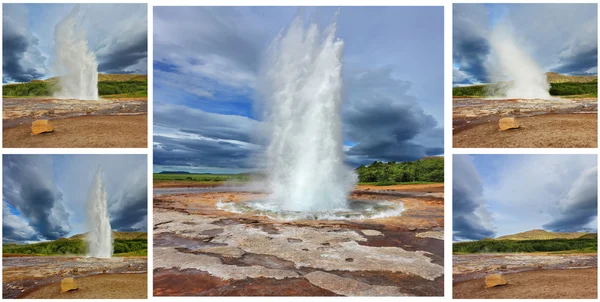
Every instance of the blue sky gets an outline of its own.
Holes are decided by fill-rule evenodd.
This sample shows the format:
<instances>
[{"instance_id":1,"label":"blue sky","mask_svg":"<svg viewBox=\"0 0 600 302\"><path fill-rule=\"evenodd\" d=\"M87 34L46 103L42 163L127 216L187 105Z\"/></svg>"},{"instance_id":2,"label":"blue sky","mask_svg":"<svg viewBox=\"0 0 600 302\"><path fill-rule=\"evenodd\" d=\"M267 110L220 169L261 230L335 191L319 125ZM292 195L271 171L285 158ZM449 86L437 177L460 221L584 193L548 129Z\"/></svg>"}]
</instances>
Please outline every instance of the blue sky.
<instances>
[{"instance_id":1,"label":"blue sky","mask_svg":"<svg viewBox=\"0 0 600 302\"><path fill-rule=\"evenodd\" d=\"M495 59L490 46L488 39L493 28L500 24L506 25L513 30L514 37L517 41L543 70L575 75L597 74L597 4L453 4L453 84L457 85L490 82L488 69L493 69Z\"/></svg>"},{"instance_id":2,"label":"blue sky","mask_svg":"<svg viewBox=\"0 0 600 302\"><path fill-rule=\"evenodd\" d=\"M54 31L56 24L62 20L77 4L3 4L3 82L22 82L34 79L43 79L56 75L53 71L54 46ZM99 65L98 71L104 73L147 73L147 4L80 4L78 18L78 30L83 31L88 42L88 47L95 53Z\"/></svg>"},{"instance_id":3,"label":"blue sky","mask_svg":"<svg viewBox=\"0 0 600 302\"><path fill-rule=\"evenodd\" d=\"M86 207L88 194L100 167L103 171L102 179L107 192L109 216L113 230L126 231L147 231L147 164L145 155L3 155L3 242L31 242L57 239L87 232L86 219Z\"/></svg>"},{"instance_id":4,"label":"blue sky","mask_svg":"<svg viewBox=\"0 0 600 302\"><path fill-rule=\"evenodd\" d=\"M453 234L455 240L471 240L517 233L534 229L545 229L551 231L597 231L597 160L595 155L454 155L453 160Z\"/></svg>"},{"instance_id":5,"label":"blue sky","mask_svg":"<svg viewBox=\"0 0 600 302\"><path fill-rule=\"evenodd\" d=\"M391 161L413 160L430 155L443 154L443 7L334 7L304 8L302 12L297 7L155 7L154 12L154 130L155 172L169 170L216 173L232 173L261 169L253 156L263 150L256 137L261 122L256 113L256 82L265 50L278 33L286 28L298 13L323 28L329 24L335 12L340 9L337 35L344 41L343 76L344 86L342 116L347 163L354 166L378 160ZM388 112L388 120L381 120L376 124L364 124L369 118Z\"/></svg>"}]
</instances>

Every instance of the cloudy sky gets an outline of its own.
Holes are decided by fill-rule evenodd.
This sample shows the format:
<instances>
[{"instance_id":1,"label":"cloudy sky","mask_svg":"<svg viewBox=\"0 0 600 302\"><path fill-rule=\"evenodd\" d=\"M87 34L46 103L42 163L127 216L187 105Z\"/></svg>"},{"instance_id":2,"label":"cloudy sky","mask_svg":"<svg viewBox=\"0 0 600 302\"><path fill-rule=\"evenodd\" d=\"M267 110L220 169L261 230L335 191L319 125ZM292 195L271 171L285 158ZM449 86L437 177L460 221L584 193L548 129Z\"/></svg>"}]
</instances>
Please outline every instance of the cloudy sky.
<instances>
[{"instance_id":1,"label":"cloudy sky","mask_svg":"<svg viewBox=\"0 0 600 302\"><path fill-rule=\"evenodd\" d=\"M3 155L3 242L31 242L57 239L87 232L86 219L87 200L90 189L95 182L96 173L100 167L103 171L103 182L107 192L110 222L114 231L147 231L147 161L145 155Z\"/></svg>"},{"instance_id":2,"label":"cloudy sky","mask_svg":"<svg viewBox=\"0 0 600 302\"><path fill-rule=\"evenodd\" d=\"M3 4L3 82L24 82L36 79L43 79L54 76L52 65L54 58L54 30L56 25L77 5L73 4ZM79 8L78 20L79 29L85 32L89 47L96 55L98 63L98 71L102 73L147 73L147 4L82 4Z\"/></svg>"},{"instance_id":3,"label":"cloudy sky","mask_svg":"<svg viewBox=\"0 0 600 302\"><path fill-rule=\"evenodd\" d=\"M453 85L490 82L486 68L493 68L494 60L488 40L490 33L496 26L503 25L513 29L514 38L543 70L575 75L597 74L597 4L453 4Z\"/></svg>"},{"instance_id":4,"label":"cloudy sky","mask_svg":"<svg viewBox=\"0 0 600 302\"><path fill-rule=\"evenodd\" d=\"M262 122L255 112L256 86L263 56L271 42L281 30L286 28L300 10L292 7L155 7L154 12L154 172L169 170L184 170L193 172L232 173L258 169L256 161L250 159L263 149L256 136ZM443 9L439 7L342 7L338 19L338 37L344 40L343 78L344 86L342 116L347 163L355 166L377 160L392 161L414 160L429 155L443 154ZM303 17L324 27L328 25L338 7L304 8Z\"/></svg>"},{"instance_id":5,"label":"cloudy sky","mask_svg":"<svg viewBox=\"0 0 600 302\"><path fill-rule=\"evenodd\" d=\"M597 162L596 155L453 155L453 240L476 240L488 237L494 237L537 229L568 232L583 231L597 231Z\"/></svg>"}]
</instances>

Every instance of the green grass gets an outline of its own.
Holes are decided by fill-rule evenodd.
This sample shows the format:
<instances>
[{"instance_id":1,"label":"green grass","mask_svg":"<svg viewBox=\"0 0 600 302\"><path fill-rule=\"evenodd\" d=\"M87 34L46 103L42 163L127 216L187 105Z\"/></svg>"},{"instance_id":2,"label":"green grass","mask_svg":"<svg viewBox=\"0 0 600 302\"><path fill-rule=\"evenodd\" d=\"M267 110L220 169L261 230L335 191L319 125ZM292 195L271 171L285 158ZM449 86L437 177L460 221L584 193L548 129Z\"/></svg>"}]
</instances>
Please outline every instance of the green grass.
<instances>
[{"instance_id":1,"label":"green grass","mask_svg":"<svg viewBox=\"0 0 600 302\"><path fill-rule=\"evenodd\" d=\"M574 82L552 83L551 82L549 92L551 96L571 97L597 97L597 81L593 81L591 82ZM505 83L500 84L474 85L467 86L453 87L453 96L462 97L481 97L502 95L501 92L505 87Z\"/></svg>"},{"instance_id":2,"label":"green grass","mask_svg":"<svg viewBox=\"0 0 600 302\"><path fill-rule=\"evenodd\" d=\"M47 256L52 255L85 255L87 251L87 245L85 241L80 239L61 238L57 240L30 244L2 244L2 250L3 254L15 254ZM147 255L147 239L115 239L113 244L115 256L131 254L135 256L140 256Z\"/></svg>"},{"instance_id":3,"label":"green grass","mask_svg":"<svg viewBox=\"0 0 600 302\"><path fill-rule=\"evenodd\" d=\"M110 98L124 98L147 97L147 81L130 80L128 81L102 81L98 83L98 91L100 96ZM59 90L58 82L54 81L32 81L32 82L16 84L9 84L3 85L3 97L11 98L12 97L50 97Z\"/></svg>"},{"instance_id":4,"label":"green grass","mask_svg":"<svg viewBox=\"0 0 600 302\"><path fill-rule=\"evenodd\" d=\"M180 174L162 173L156 173L152 176L154 181L183 181L206 182L213 182L236 181L247 181L251 179L251 175L246 173L240 174L191 174L184 173Z\"/></svg>"},{"instance_id":5,"label":"green grass","mask_svg":"<svg viewBox=\"0 0 600 302\"><path fill-rule=\"evenodd\" d=\"M360 184L371 184L383 186L401 184L419 184L440 183L444 181L444 161L443 157L428 157L412 162L389 162L385 163L376 161L367 166L363 165L355 169ZM243 182L258 178L264 177L264 175L257 173L223 174L203 174L181 173L174 172L172 173L154 173L153 178L154 182L179 181L211 183L215 183L229 181L238 181Z\"/></svg>"},{"instance_id":6,"label":"green grass","mask_svg":"<svg viewBox=\"0 0 600 302\"><path fill-rule=\"evenodd\" d=\"M453 254L460 254L485 253L520 253L543 252L578 253L584 253L597 252L597 238L582 238L568 239L531 240L523 240L519 241L513 240L485 240L466 242L453 243Z\"/></svg>"}]
</instances>

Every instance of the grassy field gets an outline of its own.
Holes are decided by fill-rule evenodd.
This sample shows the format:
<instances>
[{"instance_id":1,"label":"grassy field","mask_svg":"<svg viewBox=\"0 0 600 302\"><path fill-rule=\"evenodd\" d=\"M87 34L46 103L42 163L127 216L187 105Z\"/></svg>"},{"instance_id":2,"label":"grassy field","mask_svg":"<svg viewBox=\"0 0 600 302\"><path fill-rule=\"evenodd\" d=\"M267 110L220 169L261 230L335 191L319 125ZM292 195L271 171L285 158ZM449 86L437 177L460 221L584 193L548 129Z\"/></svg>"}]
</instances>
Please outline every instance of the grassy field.
<instances>
[{"instance_id":1,"label":"grassy field","mask_svg":"<svg viewBox=\"0 0 600 302\"><path fill-rule=\"evenodd\" d=\"M597 80L592 82L571 82L551 83L549 92L551 96L570 97L597 97ZM484 97L501 95L501 92L504 88L503 84L489 84L485 85L476 85L453 87L453 96L458 97Z\"/></svg>"},{"instance_id":2,"label":"grassy field","mask_svg":"<svg viewBox=\"0 0 600 302\"><path fill-rule=\"evenodd\" d=\"M444 179L444 161L443 157L429 157L411 162L374 162L369 165L362 165L355 169L359 180L359 184L385 186L392 185L413 184L422 184L443 183ZM199 174L176 172L163 172L153 174L153 180L155 183L166 182L186 182L209 183L216 183L228 181L236 181L241 182L248 181L252 179L259 179L265 175L257 173L223 174Z\"/></svg>"},{"instance_id":3,"label":"grassy field","mask_svg":"<svg viewBox=\"0 0 600 302\"><path fill-rule=\"evenodd\" d=\"M206 182L214 182L237 181L249 181L252 175L247 173L237 174L203 174L181 173L156 173L153 175L153 179L155 182L168 181L183 181Z\"/></svg>"},{"instance_id":4,"label":"grassy field","mask_svg":"<svg viewBox=\"0 0 600 302\"><path fill-rule=\"evenodd\" d=\"M82 233L68 238L62 238L52 241L43 242L28 244L2 244L2 250L3 254L35 255L41 256L58 255L85 255L87 251L87 246ZM113 244L115 256L143 256L147 255L148 242L147 237L147 233L135 232L114 232L113 235L114 240Z\"/></svg>"},{"instance_id":5,"label":"grassy field","mask_svg":"<svg viewBox=\"0 0 600 302\"><path fill-rule=\"evenodd\" d=\"M98 85L98 92L101 97L110 98L132 98L147 97L147 75L131 74L122 75L120 74L99 74ZM43 81L35 80L27 83L11 84L7 84L3 85L3 97L49 97L59 90L59 85L58 78L54 77Z\"/></svg>"},{"instance_id":6,"label":"grassy field","mask_svg":"<svg viewBox=\"0 0 600 302\"><path fill-rule=\"evenodd\" d=\"M488 253L519 253L542 252L577 253L586 253L597 252L597 236L587 237L585 235L578 238L570 239L527 240L485 240L453 243L453 254Z\"/></svg>"}]
</instances>

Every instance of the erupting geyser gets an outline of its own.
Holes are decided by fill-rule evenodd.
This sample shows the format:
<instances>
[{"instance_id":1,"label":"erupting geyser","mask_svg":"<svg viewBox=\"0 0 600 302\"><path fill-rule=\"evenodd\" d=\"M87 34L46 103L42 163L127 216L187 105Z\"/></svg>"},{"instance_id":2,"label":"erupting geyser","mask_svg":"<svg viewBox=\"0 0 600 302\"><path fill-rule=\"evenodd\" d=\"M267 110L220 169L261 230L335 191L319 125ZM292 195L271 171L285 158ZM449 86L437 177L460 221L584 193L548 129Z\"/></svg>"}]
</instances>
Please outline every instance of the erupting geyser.
<instances>
[{"instance_id":1,"label":"erupting geyser","mask_svg":"<svg viewBox=\"0 0 600 302\"><path fill-rule=\"evenodd\" d=\"M549 93L550 86L547 81L546 75L525 50L517 44L510 29L504 24L499 24L492 31L489 41L496 56L501 77L507 77L511 81L504 92L504 96L508 98L552 99Z\"/></svg>"},{"instance_id":2,"label":"erupting geyser","mask_svg":"<svg viewBox=\"0 0 600 302\"><path fill-rule=\"evenodd\" d=\"M97 70L98 66L94 53L89 50L86 38L85 33L77 27L77 18L80 6L76 5L68 15L56 25L54 33L55 47L55 66L57 75L59 75L60 90L55 93L55 97L64 98L86 100L98 100L98 74Z\"/></svg>"},{"instance_id":3,"label":"erupting geyser","mask_svg":"<svg viewBox=\"0 0 600 302\"><path fill-rule=\"evenodd\" d=\"M330 25L322 32L317 24L311 23L306 28L300 13L287 29L274 40L269 49L265 67L261 80L261 91L265 106L266 121L269 126L268 136L270 140L267 150L268 186L272 192L267 201L269 205L284 211L327 211L342 210L346 208L348 195L356 183L356 175L344 163L340 105L341 107L343 41L336 38L336 16Z\"/></svg>"},{"instance_id":4,"label":"erupting geyser","mask_svg":"<svg viewBox=\"0 0 600 302\"><path fill-rule=\"evenodd\" d=\"M102 170L100 169L97 174L93 185L88 195L87 216L87 220L89 231L87 234L88 248L88 256L98 258L111 258L113 251L113 246L112 231L108 214L107 197L107 193L102 181Z\"/></svg>"}]
</instances>

